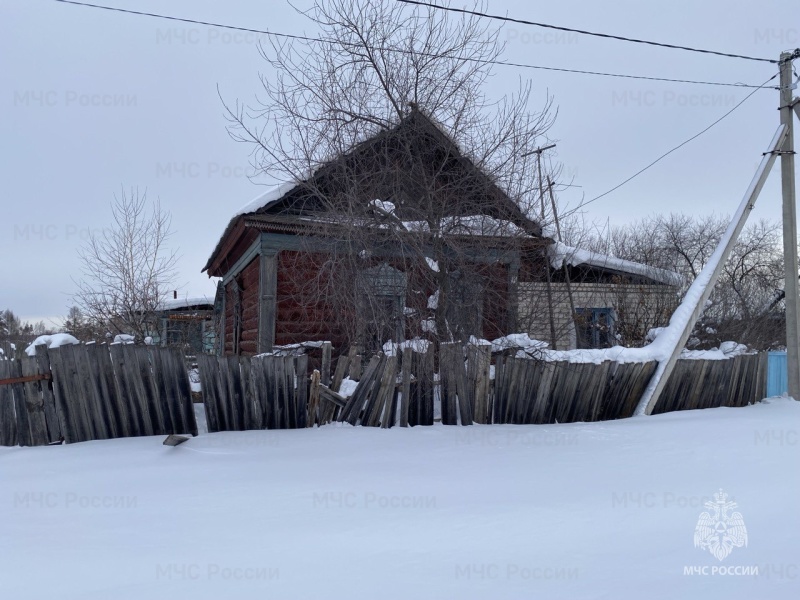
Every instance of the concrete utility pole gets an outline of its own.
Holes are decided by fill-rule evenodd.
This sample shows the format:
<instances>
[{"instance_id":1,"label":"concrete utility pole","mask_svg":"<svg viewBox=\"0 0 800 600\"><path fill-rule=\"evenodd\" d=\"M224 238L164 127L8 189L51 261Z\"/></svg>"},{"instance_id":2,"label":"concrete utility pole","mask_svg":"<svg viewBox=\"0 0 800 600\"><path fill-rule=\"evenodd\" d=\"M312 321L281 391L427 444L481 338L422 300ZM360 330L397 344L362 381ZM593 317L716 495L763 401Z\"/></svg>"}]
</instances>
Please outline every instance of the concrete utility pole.
<instances>
[{"instance_id":1,"label":"concrete utility pole","mask_svg":"<svg viewBox=\"0 0 800 600\"><path fill-rule=\"evenodd\" d=\"M556 334L554 314L553 309L552 286L549 261L545 266L546 280L546 287L550 332L550 347L556 351ZM522 154L522 158L533 154L537 155L538 182L540 194L541 212L542 226L546 219L545 207L544 190L542 183L541 156L544 151L554 148L556 143L550 145L538 148L532 151Z\"/></svg>"},{"instance_id":2,"label":"concrete utility pole","mask_svg":"<svg viewBox=\"0 0 800 600\"><path fill-rule=\"evenodd\" d=\"M800 55L800 50L785 52L780 55L780 122L787 127L787 134L784 142L780 149L782 183L784 260L785 264L785 302L788 394L796 400L800 400L800 329L798 325L798 310L799 294L798 277L797 224L795 190L794 141L793 134L792 61Z\"/></svg>"},{"instance_id":3,"label":"concrete utility pole","mask_svg":"<svg viewBox=\"0 0 800 600\"><path fill-rule=\"evenodd\" d=\"M757 198L777 157L779 150L784 144L787 129L784 125L780 125L761 161L754 177L727 229L721 242L687 292L686 297L670 319L670 324L662 334L675 338L670 356L665 359L661 359L643 394L635 411L635 415L650 415L655 407L666 384L689 337L694 324L703 312L705 305L747 219L753 209Z\"/></svg>"}]
</instances>

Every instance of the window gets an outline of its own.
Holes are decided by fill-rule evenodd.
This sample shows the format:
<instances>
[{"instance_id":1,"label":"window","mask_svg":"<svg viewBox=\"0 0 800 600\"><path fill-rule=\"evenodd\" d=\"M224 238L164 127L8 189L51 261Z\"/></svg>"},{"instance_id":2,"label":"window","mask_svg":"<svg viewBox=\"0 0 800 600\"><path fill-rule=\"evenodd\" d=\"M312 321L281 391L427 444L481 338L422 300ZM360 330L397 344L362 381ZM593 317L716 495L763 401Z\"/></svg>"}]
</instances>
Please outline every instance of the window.
<instances>
[{"instance_id":1,"label":"window","mask_svg":"<svg viewBox=\"0 0 800 600\"><path fill-rule=\"evenodd\" d=\"M455 339L466 340L471 334L482 338L483 306L483 295L484 283L481 277L474 273L464 273L460 271L456 271L450 274L450 289L446 311L446 316L449 328Z\"/></svg>"},{"instance_id":2,"label":"window","mask_svg":"<svg viewBox=\"0 0 800 600\"><path fill-rule=\"evenodd\" d=\"M577 348L585 349L588 348L607 348L612 346L615 339L613 333L613 310L610 308L582 308L575 311L576 328L577 336Z\"/></svg>"},{"instance_id":3,"label":"window","mask_svg":"<svg viewBox=\"0 0 800 600\"><path fill-rule=\"evenodd\" d=\"M406 274L385 263L361 271L359 286L359 304L360 312L363 317L358 320L361 328L359 337L367 350L378 351L387 340L400 341L404 339L404 330L405 326L403 309L405 305L407 280Z\"/></svg>"}]
</instances>

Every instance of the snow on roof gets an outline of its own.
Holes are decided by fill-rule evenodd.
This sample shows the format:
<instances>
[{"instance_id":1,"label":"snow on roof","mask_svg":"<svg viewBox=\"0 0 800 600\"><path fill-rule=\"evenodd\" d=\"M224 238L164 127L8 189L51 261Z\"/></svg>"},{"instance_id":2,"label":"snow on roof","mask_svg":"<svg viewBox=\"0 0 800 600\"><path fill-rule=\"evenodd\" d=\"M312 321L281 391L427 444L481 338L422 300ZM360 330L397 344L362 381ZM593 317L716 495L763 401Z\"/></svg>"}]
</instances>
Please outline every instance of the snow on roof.
<instances>
[{"instance_id":1,"label":"snow on roof","mask_svg":"<svg viewBox=\"0 0 800 600\"><path fill-rule=\"evenodd\" d=\"M486 215L478 214L476 215L450 216L442 218L439 223L440 231L450 235L468 235L498 237L529 237L528 233L511 221L496 218ZM427 221L407 221L402 224L409 231L426 233L430 231Z\"/></svg>"},{"instance_id":2,"label":"snow on roof","mask_svg":"<svg viewBox=\"0 0 800 600\"><path fill-rule=\"evenodd\" d=\"M627 273L639 275L665 284L679 286L682 282L682 277L677 273L605 255L591 251L571 247L559 242L555 242L548 249L553 268L560 269L566 263L572 266L586 265L615 270Z\"/></svg>"},{"instance_id":3,"label":"snow on roof","mask_svg":"<svg viewBox=\"0 0 800 600\"><path fill-rule=\"evenodd\" d=\"M209 305L213 305L214 302L207 297L197 297L191 298L187 297L182 299L166 300L159 303L158 308L160 310L173 310L182 308L186 308L194 306Z\"/></svg>"},{"instance_id":4,"label":"snow on roof","mask_svg":"<svg viewBox=\"0 0 800 600\"><path fill-rule=\"evenodd\" d=\"M293 181L279 184L270 188L239 209L232 217L233 218L241 215L255 212L276 202L298 185L298 183Z\"/></svg>"}]
</instances>

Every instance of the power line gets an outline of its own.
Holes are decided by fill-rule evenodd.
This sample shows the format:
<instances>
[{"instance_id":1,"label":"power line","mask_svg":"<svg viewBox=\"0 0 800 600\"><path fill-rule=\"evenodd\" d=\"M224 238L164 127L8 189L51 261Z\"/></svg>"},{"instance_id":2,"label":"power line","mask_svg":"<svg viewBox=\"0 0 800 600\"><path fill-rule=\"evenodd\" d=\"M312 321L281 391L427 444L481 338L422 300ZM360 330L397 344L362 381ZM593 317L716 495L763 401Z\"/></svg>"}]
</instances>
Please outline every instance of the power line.
<instances>
[{"instance_id":1,"label":"power line","mask_svg":"<svg viewBox=\"0 0 800 600\"><path fill-rule=\"evenodd\" d=\"M737 104L728 111L698 133L687 139L666 152L638 171L614 187L590 200L579 204L576 208L569 211L563 216L571 215L585 206L602 198L613 192L632 180L656 164L669 155L705 133L736 110L758 91L756 88ZM763 83L759 88L764 88L768 82L778 77L777 73Z\"/></svg>"},{"instance_id":2,"label":"power line","mask_svg":"<svg viewBox=\"0 0 800 600\"><path fill-rule=\"evenodd\" d=\"M72 0L55 0L56 2L73 5L99 9L115 12L144 16L174 21L260 34L274 37L314 42L357 46L357 45L311 37L223 24L186 18L100 5ZM553 67L495 60L485 60L463 57L466 61L512 67L580 74L630 79L704 85L761 89L763 86L739 83L667 78L651 76L646 76ZM419 56L434 57L434 55L422 52L394 48L388 49L382 49L404 54L414 54Z\"/></svg>"},{"instance_id":3,"label":"power line","mask_svg":"<svg viewBox=\"0 0 800 600\"><path fill-rule=\"evenodd\" d=\"M454 12L521 24L598 37L661 47L695 52L762 62L777 63L777 60L727 53L691 47L645 40L566 27L491 14L465 9L451 7L415 0L396 0L399 2Z\"/></svg>"}]
</instances>

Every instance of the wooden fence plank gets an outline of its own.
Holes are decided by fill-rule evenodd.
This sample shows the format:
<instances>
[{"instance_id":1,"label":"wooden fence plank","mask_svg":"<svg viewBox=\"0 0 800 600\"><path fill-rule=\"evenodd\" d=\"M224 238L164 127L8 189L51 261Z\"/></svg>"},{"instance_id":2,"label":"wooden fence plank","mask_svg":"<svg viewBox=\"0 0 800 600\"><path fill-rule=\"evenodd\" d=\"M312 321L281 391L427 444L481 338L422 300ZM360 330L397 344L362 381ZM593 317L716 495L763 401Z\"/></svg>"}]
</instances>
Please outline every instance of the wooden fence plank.
<instances>
[{"instance_id":1,"label":"wooden fence plank","mask_svg":"<svg viewBox=\"0 0 800 600\"><path fill-rule=\"evenodd\" d=\"M380 426L383 428L390 428L395 424L397 409L396 379L398 356L394 354L387 358L387 364L383 379L381 380L379 405L383 404L383 413L380 419Z\"/></svg>"},{"instance_id":2,"label":"wooden fence plank","mask_svg":"<svg viewBox=\"0 0 800 600\"><path fill-rule=\"evenodd\" d=\"M46 389L48 381L44 380L27 382L23 386L23 391L28 418L31 445L35 446L48 444L49 442L43 399L41 391L42 383ZM25 356L24 358L20 359L22 377L38 375L38 371L36 359Z\"/></svg>"},{"instance_id":3,"label":"wooden fence plank","mask_svg":"<svg viewBox=\"0 0 800 600\"><path fill-rule=\"evenodd\" d=\"M154 435L155 431L144 381L142 377L142 370L148 366L139 364L139 359L133 345L123 344L111 345L118 348L123 361L119 364L121 371L117 375L125 380L127 391L129 395L132 413L136 415L139 430L137 435L142 436Z\"/></svg>"},{"instance_id":4,"label":"wooden fence plank","mask_svg":"<svg viewBox=\"0 0 800 600\"><path fill-rule=\"evenodd\" d=\"M434 413L435 383L434 376L435 364L434 349L431 344L425 352L420 355L419 378L422 383L422 393L420 397L419 414L419 425L430 426L434 424Z\"/></svg>"},{"instance_id":5,"label":"wooden fence plank","mask_svg":"<svg viewBox=\"0 0 800 600\"><path fill-rule=\"evenodd\" d=\"M340 412L340 420L348 422L352 425L356 425L360 416L361 410L371 391L375 378L379 374L378 369L382 362L382 354L380 353L373 356L370 360L355 389L350 397L347 406Z\"/></svg>"},{"instance_id":6,"label":"wooden fence plank","mask_svg":"<svg viewBox=\"0 0 800 600\"><path fill-rule=\"evenodd\" d=\"M0 445L5 446L16 446L19 442L19 438L17 430L17 422L15 406L11 386L5 385L0 385ZM12 360L0 360L0 378L7 378L12 377Z\"/></svg>"},{"instance_id":7,"label":"wooden fence plank","mask_svg":"<svg viewBox=\"0 0 800 600\"><path fill-rule=\"evenodd\" d=\"M439 363L440 403L442 424L447 425L455 425L458 423L457 404L457 391L453 364L454 360L453 357L455 344L451 343L441 343L439 350Z\"/></svg>"},{"instance_id":8,"label":"wooden fence plank","mask_svg":"<svg viewBox=\"0 0 800 600\"><path fill-rule=\"evenodd\" d=\"M31 434L31 430L28 411L26 403L24 383L16 383L1 386L9 389L13 398L14 409L14 413L16 417L16 424L18 443L21 446L34 446ZM19 378L23 377L21 359L14 359L9 361L3 361L9 363L10 369L8 377L13 378Z\"/></svg>"},{"instance_id":9,"label":"wooden fence plank","mask_svg":"<svg viewBox=\"0 0 800 600\"><path fill-rule=\"evenodd\" d=\"M191 384L188 371L186 367L187 362L183 351L179 350L166 350L172 354L172 362L176 364L173 371L177 380L180 404L182 411L181 423L184 428L183 433L188 433L193 436L197 436L199 432L196 417L194 410L194 403L191 390Z\"/></svg>"},{"instance_id":10,"label":"wooden fence plank","mask_svg":"<svg viewBox=\"0 0 800 600\"><path fill-rule=\"evenodd\" d=\"M130 370L128 366L128 356L124 351L124 346L116 344L108 347L114 372L118 398L122 408L128 416L129 435L134 436L145 435L145 415L139 404L136 394L129 376Z\"/></svg>"},{"instance_id":11,"label":"wooden fence plank","mask_svg":"<svg viewBox=\"0 0 800 600\"><path fill-rule=\"evenodd\" d=\"M330 342L324 342L322 345L321 377L321 383L326 386L329 386L331 382L331 364L332 346Z\"/></svg>"},{"instance_id":12,"label":"wooden fence plank","mask_svg":"<svg viewBox=\"0 0 800 600\"><path fill-rule=\"evenodd\" d=\"M183 420L184 414L181 405L181 394L178 388L178 371L185 368L183 362L179 364L171 348L162 348L148 347L151 357L153 372L153 379L156 402L160 407L164 419L163 426L166 433L170 434L185 433L187 427Z\"/></svg>"},{"instance_id":13,"label":"wooden fence plank","mask_svg":"<svg viewBox=\"0 0 800 600\"><path fill-rule=\"evenodd\" d=\"M256 407L253 389L253 384L251 370L251 358L247 356L239 356L239 367L241 375L241 379L242 397L241 402L242 424L243 429L250 430L261 429L261 422L260 414L256 412Z\"/></svg>"},{"instance_id":14,"label":"wooden fence plank","mask_svg":"<svg viewBox=\"0 0 800 600\"><path fill-rule=\"evenodd\" d=\"M409 413L411 389L411 384L413 353L412 349L408 348L401 351L401 369L400 414L399 425L402 427L408 427L409 423Z\"/></svg>"},{"instance_id":15,"label":"wooden fence plank","mask_svg":"<svg viewBox=\"0 0 800 600\"><path fill-rule=\"evenodd\" d=\"M40 344L35 347L37 366L40 374L49 374L51 379L48 381L43 381L41 385L44 409L48 433L48 439L51 444L62 439L61 429L56 410L52 384L52 375L46 345Z\"/></svg>"},{"instance_id":16,"label":"wooden fence plank","mask_svg":"<svg viewBox=\"0 0 800 600\"><path fill-rule=\"evenodd\" d=\"M313 427L316 421L321 425L323 424L318 412L320 401L320 378L321 376L318 370L314 369L311 375L309 397L307 427Z\"/></svg>"},{"instance_id":17,"label":"wooden fence plank","mask_svg":"<svg viewBox=\"0 0 800 600\"><path fill-rule=\"evenodd\" d=\"M209 432L215 432L220 431L218 419L218 409L219 401L217 395L217 381L219 364L215 357L201 354L197 356L198 367L201 383L203 403L205 408L207 427Z\"/></svg>"},{"instance_id":18,"label":"wooden fence plank","mask_svg":"<svg viewBox=\"0 0 800 600\"><path fill-rule=\"evenodd\" d=\"M130 437L128 421L128 416L118 395L118 390L115 380L114 370L108 346L91 344L90 357L93 369L97 374L98 380L97 385L105 413L108 432L112 438Z\"/></svg>"},{"instance_id":19,"label":"wooden fence plank","mask_svg":"<svg viewBox=\"0 0 800 600\"><path fill-rule=\"evenodd\" d=\"M381 393L381 387L387 368L387 356L380 354L381 361L376 371L373 384L366 400L363 410L361 421L361 426L375 426L379 424L380 418L380 410L382 406L378 406Z\"/></svg>"},{"instance_id":20,"label":"wooden fence plank","mask_svg":"<svg viewBox=\"0 0 800 600\"><path fill-rule=\"evenodd\" d=\"M304 354L295 359L296 379L296 404L297 424L299 428L306 428L308 421L308 387L309 383L308 368L308 356Z\"/></svg>"},{"instance_id":21,"label":"wooden fence plank","mask_svg":"<svg viewBox=\"0 0 800 600\"><path fill-rule=\"evenodd\" d=\"M282 406L286 428L293 429L297 429L297 413L295 401L295 384L294 359L290 356L278 358L282 363L282 378L281 382ZM330 379L330 373L327 378Z\"/></svg>"}]
</instances>

